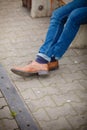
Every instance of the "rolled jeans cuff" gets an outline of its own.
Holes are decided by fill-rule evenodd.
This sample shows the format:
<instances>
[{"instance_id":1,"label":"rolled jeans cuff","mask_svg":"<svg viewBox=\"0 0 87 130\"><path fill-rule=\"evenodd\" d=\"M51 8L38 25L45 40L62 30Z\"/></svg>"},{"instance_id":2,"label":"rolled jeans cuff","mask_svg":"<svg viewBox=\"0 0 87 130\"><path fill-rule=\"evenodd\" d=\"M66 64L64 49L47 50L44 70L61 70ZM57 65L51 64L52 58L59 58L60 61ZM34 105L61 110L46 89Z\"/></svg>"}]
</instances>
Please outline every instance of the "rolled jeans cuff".
<instances>
[{"instance_id":1,"label":"rolled jeans cuff","mask_svg":"<svg viewBox=\"0 0 87 130\"><path fill-rule=\"evenodd\" d=\"M37 56L40 56L49 62L51 61L51 58L44 54L40 53L38 53Z\"/></svg>"}]
</instances>

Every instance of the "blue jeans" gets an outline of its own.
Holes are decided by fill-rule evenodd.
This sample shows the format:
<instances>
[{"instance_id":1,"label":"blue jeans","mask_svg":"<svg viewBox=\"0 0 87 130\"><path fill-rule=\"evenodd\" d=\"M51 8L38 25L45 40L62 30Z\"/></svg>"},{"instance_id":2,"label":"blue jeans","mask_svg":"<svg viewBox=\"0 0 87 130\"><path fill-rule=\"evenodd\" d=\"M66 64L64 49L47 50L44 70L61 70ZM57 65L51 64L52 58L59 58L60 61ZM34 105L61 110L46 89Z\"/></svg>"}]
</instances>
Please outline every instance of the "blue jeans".
<instances>
[{"instance_id":1,"label":"blue jeans","mask_svg":"<svg viewBox=\"0 0 87 130\"><path fill-rule=\"evenodd\" d=\"M54 58L59 60L63 55L68 48L71 43L75 37L78 31L81 24L87 24L87 0L75 0L59 8L54 11L51 18L50 23L46 37L44 44L41 46L37 55L42 57L46 60L50 62L51 61L51 57L56 57Z\"/></svg>"}]
</instances>

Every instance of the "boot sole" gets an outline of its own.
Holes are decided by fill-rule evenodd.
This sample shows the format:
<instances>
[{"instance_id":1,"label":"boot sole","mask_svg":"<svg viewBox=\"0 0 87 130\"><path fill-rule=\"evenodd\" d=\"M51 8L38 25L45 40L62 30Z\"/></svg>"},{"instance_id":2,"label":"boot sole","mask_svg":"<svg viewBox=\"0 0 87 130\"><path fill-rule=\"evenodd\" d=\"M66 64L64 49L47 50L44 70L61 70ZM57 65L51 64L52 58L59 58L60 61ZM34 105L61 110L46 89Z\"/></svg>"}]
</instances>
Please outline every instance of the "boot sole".
<instances>
[{"instance_id":1,"label":"boot sole","mask_svg":"<svg viewBox=\"0 0 87 130\"><path fill-rule=\"evenodd\" d=\"M11 69L12 72L20 76L25 77L33 76L34 75L45 76L49 74L48 71L41 71L35 72L29 73L31 72L25 72L17 70Z\"/></svg>"},{"instance_id":2,"label":"boot sole","mask_svg":"<svg viewBox=\"0 0 87 130\"><path fill-rule=\"evenodd\" d=\"M49 71L53 71L59 69L59 66L55 66L57 67L50 68Z\"/></svg>"}]
</instances>

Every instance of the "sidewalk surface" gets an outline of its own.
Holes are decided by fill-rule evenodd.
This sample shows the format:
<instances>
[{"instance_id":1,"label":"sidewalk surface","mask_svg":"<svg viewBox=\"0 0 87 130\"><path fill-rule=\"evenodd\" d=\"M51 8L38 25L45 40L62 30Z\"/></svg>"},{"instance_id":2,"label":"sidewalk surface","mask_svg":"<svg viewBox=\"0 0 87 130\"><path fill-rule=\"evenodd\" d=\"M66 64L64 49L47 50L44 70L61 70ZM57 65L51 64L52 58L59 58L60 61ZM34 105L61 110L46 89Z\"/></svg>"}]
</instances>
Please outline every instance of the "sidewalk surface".
<instances>
[{"instance_id":1,"label":"sidewalk surface","mask_svg":"<svg viewBox=\"0 0 87 130\"><path fill-rule=\"evenodd\" d=\"M27 108L28 108L31 113L36 124L39 126L40 130L87 130L87 49L73 49L69 48L65 55L63 57L60 61L60 66L59 70L53 71L50 72L49 76L45 77L31 76L33 77L23 78L12 73L10 70L14 65L20 66L27 65L30 60L34 59L39 47L43 44L49 23L49 18L42 18L32 19L30 16L28 11L24 8L22 6L21 0L0 0L0 64L2 64L6 70L11 80L15 86L18 92L22 97L22 98L25 102ZM15 120L11 116L9 107L7 104L3 94L0 91L0 130L20 130Z\"/></svg>"}]
</instances>

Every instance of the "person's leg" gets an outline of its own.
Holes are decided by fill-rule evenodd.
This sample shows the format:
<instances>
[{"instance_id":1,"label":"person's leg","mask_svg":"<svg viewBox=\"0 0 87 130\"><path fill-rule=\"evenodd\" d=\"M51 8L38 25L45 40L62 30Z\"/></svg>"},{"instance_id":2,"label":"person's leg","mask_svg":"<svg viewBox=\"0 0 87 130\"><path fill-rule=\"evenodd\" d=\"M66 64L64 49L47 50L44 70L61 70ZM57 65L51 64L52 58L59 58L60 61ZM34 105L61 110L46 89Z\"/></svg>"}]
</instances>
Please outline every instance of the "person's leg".
<instances>
[{"instance_id":1,"label":"person's leg","mask_svg":"<svg viewBox=\"0 0 87 130\"><path fill-rule=\"evenodd\" d=\"M59 59L64 53L67 48L68 47L75 36L79 28L80 24L83 24L87 22L87 6L84 11L83 9L79 11L76 11L78 10L73 11L69 17L69 19L67 21L62 33L61 34L58 41L54 44L50 44L53 46L48 47L46 53L45 52L41 54L44 54L42 58L44 58L44 55L48 57L48 62L49 60L52 56L53 56ZM11 71L18 75L23 76L28 76L32 74L47 75L49 70L49 67L47 63L46 64L42 64L41 62L41 64L35 61L32 62L32 63L26 66L22 67L20 67L12 68ZM74 10L75 8L75 7L79 7L82 5L78 5L79 1L83 1L82 0L76 0L76 2L78 1L78 3L73 3L75 4L75 5Z\"/></svg>"},{"instance_id":2,"label":"person's leg","mask_svg":"<svg viewBox=\"0 0 87 130\"><path fill-rule=\"evenodd\" d=\"M50 24L48 30L44 44L40 47L39 52L37 55L43 57L45 60L50 61L51 61L51 57L49 57L45 54L48 54L46 53L50 51L52 57L53 50L52 52L50 48L53 46L55 46L56 43L60 37L61 33L62 33L65 22L68 16L72 11L73 10L82 6L83 6L84 2L83 4L84 1L80 0L76 0L72 2L71 2L68 4L64 6L59 8L53 12L53 14L51 18Z\"/></svg>"},{"instance_id":3,"label":"person's leg","mask_svg":"<svg viewBox=\"0 0 87 130\"><path fill-rule=\"evenodd\" d=\"M87 7L81 7L83 8L74 9L76 10L72 11L68 18L67 22L66 23L63 31L59 39L56 44L57 45L55 45L45 54L49 57L51 57L52 54L53 55L58 59L60 59L63 55L73 40L77 33L81 24L87 24ZM51 54L51 49L53 53Z\"/></svg>"}]
</instances>

